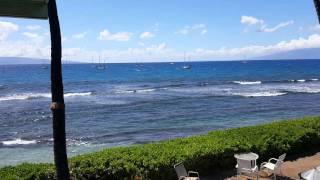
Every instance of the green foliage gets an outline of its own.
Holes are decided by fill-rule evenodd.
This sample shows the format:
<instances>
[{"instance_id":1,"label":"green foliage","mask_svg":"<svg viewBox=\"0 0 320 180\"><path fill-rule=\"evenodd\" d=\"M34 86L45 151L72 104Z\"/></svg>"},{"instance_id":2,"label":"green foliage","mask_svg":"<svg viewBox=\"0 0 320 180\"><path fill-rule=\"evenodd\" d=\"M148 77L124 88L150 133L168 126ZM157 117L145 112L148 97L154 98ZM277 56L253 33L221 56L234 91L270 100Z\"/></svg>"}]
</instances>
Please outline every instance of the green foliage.
<instances>
[{"instance_id":1,"label":"green foliage","mask_svg":"<svg viewBox=\"0 0 320 180\"><path fill-rule=\"evenodd\" d=\"M289 155L299 155L314 147L320 147L320 117L309 117L296 120L289 120L270 123L270 124L238 128L225 130L213 131L205 135L196 136L135 146L111 148L94 153L77 156L70 159L70 169L72 178L77 180L86 179L133 179L134 175L139 175L146 179L161 179L165 180L176 179L176 175L173 168L174 164L183 161L188 169L199 171L201 175L210 173L214 170L233 168L236 162L233 156L235 153L252 151L259 154L259 160L265 160L271 157L277 156L285 152ZM50 164L24 164L16 166L0 169L0 179L54 179L54 167Z\"/></svg>"}]
</instances>

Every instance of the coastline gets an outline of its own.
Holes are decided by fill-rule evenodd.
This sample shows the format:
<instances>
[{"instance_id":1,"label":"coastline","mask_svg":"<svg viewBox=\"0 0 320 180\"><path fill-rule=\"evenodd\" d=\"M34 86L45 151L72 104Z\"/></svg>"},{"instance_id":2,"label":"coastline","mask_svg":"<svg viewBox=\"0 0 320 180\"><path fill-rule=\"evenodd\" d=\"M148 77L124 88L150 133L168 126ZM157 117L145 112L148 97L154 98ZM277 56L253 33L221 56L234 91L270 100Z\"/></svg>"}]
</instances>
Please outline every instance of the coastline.
<instances>
[{"instance_id":1,"label":"coastline","mask_svg":"<svg viewBox=\"0 0 320 180\"><path fill-rule=\"evenodd\" d=\"M183 161L188 168L199 171L202 176L212 172L212 170L230 169L234 168L235 161L233 157L234 153L252 151L258 153L260 157L259 162L279 154L285 151L291 157L295 156L299 157L306 153L305 149L320 151L320 149L311 149L320 145L320 117L305 117L300 119L276 121L268 124L214 131L208 133L208 134L157 142L143 145L137 145L126 147L119 147L106 149L95 153L91 153L77 156L70 159L70 169L73 178L90 178L97 179L102 178L121 179L130 178L137 174L150 179L175 179L175 174L173 168L173 164ZM31 177L38 178L53 179L54 175L54 170L52 164L23 164L21 165L7 167L0 169L0 175L1 179L13 179L16 177Z\"/></svg>"}]
</instances>

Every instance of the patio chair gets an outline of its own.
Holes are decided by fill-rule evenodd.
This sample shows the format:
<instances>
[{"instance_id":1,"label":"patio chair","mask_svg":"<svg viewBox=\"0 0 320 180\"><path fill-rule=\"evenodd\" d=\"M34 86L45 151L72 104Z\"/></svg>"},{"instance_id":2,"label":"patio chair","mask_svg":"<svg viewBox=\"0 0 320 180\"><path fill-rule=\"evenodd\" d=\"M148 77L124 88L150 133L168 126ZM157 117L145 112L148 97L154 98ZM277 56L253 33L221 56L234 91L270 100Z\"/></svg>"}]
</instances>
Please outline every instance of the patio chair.
<instances>
[{"instance_id":1,"label":"patio chair","mask_svg":"<svg viewBox=\"0 0 320 180\"><path fill-rule=\"evenodd\" d=\"M280 156L279 157L278 159L274 158L269 159L269 161L267 162L263 162L260 167L260 170L266 169L268 171L272 173L273 173L274 179L275 180L276 180L276 176L279 172L281 176L282 174L281 167L283 163L286 156L286 154L285 153Z\"/></svg>"},{"instance_id":2,"label":"patio chair","mask_svg":"<svg viewBox=\"0 0 320 180\"><path fill-rule=\"evenodd\" d=\"M200 180L199 173L194 171L188 171L188 173L184 166L182 162L180 163L179 163L175 165L174 164L174 168L177 174L178 178L178 180Z\"/></svg>"},{"instance_id":3,"label":"patio chair","mask_svg":"<svg viewBox=\"0 0 320 180\"><path fill-rule=\"evenodd\" d=\"M250 161L241 159L237 159L237 163L236 167L237 171L237 180L239 179L239 175L240 177L243 173L247 173L252 174L252 173L256 175L257 180L259 179L259 171L258 166L257 166Z\"/></svg>"},{"instance_id":4,"label":"patio chair","mask_svg":"<svg viewBox=\"0 0 320 180\"><path fill-rule=\"evenodd\" d=\"M316 167L310 170L300 173L299 172L299 177L303 180L319 180L320 178L320 166Z\"/></svg>"}]
</instances>

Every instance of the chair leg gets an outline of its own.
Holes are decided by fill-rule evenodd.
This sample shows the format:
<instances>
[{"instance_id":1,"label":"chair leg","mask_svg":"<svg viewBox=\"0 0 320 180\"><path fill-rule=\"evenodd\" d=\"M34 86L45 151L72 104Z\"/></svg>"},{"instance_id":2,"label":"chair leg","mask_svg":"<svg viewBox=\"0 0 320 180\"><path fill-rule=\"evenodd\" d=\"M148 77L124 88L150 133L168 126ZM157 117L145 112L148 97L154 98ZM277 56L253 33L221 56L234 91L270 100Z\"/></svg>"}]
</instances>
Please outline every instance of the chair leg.
<instances>
[{"instance_id":1,"label":"chair leg","mask_svg":"<svg viewBox=\"0 0 320 180\"><path fill-rule=\"evenodd\" d=\"M237 180L239 180L239 170L237 170Z\"/></svg>"}]
</instances>

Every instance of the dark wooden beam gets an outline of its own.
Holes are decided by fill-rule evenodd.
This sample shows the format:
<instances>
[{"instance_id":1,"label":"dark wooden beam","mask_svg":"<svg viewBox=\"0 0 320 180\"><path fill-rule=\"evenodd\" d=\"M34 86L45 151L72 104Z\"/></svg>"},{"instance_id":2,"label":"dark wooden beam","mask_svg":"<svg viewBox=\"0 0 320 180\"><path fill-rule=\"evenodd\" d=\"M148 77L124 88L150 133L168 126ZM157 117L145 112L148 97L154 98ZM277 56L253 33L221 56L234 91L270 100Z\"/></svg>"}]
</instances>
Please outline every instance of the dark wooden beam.
<instances>
[{"instance_id":1,"label":"dark wooden beam","mask_svg":"<svg viewBox=\"0 0 320 180\"><path fill-rule=\"evenodd\" d=\"M22 18L30 18L43 19L47 19L48 17L48 10L47 6L48 0L0 0L0 16L4 16Z\"/></svg>"}]
</instances>

